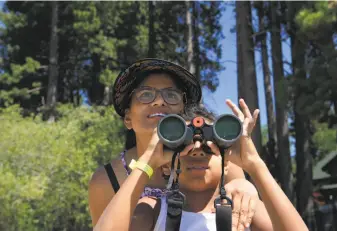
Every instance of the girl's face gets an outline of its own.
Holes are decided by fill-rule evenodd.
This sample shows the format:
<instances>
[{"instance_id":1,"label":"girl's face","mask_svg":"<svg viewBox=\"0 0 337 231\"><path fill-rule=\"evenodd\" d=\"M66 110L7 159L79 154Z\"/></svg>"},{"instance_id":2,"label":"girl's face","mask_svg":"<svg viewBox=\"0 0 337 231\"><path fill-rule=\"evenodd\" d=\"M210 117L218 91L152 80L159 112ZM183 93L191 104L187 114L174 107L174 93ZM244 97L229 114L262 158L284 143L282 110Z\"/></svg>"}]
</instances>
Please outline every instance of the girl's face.
<instances>
[{"instance_id":1,"label":"girl's face","mask_svg":"<svg viewBox=\"0 0 337 231\"><path fill-rule=\"evenodd\" d=\"M191 191L204 191L210 189L214 189L218 186L221 175L221 156L212 154L206 154L201 148L192 150L187 156L180 157L181 165L181 173L179 177L180 187L183 189Z\"/></svg>"},{"instance_id":2,"label":"girl's face","mask_svg":"<svg viewBox=\"0 0 337 231\"><path fill-rule=\"evenodd\" d=\"M130 107L125 113L124 122L125 126L129 129L133 129L136 134L151 134L161 118L166 115L171 113L176 114L182 112L184 107L184 95L177 87L171 77L167 74L151 74L132 92Z\"/></svg>"},{"instance_id":3,"label":"girl's face","mask_svg":"<svg viewBox=\"0 0 337 231\"><path fill-rule=\"evenodd\" d=\"M188 155L180 157L181 164L181 168L182 172L179 178L181 188L186 190L193 191L204 191L210 189L215 189L218 185L220 181L221 175L221 165L222 159L220 155L210 154L205 153L202 148L198 148L191 151ZM225 174L228 170L228 161L225 161ZM204 117L206 124L211 124L213 123Z\"/></svg>"}]
</instances>

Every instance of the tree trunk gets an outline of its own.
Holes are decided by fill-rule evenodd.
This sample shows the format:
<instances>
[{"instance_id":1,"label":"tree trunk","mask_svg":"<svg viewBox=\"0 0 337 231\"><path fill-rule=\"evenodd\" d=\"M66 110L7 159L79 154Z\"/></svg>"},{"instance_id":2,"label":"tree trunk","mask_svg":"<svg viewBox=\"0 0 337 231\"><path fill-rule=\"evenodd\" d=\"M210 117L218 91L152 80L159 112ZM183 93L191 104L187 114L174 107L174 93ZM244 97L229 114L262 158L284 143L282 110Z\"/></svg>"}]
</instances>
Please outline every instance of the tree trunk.
<instances>
[{"instance_id":1,"label":"tree trunk","mask_svg":"<svg viewBox=\"0 0 337 231\"><path fill-rule=\"evenodd\" d=\"M56 1L52 1L51 4L51 31L50 40L49 63L49 71L48 80L47 103L47 108L46 112L47 114L45 118L50 122L54 122L55 120L55 108L57 100L57 93L58 71L58 25L57 27L58 21L58 2Z\"/></svg>"},{"instance_id":2,"label":"tree trunk","mask_svg":"<svg viewBox=\"0 0 337 231\"><path fill-rule=\"evenodd\" d=\"M280 21L278 11L278 2L271 2L272 29L271 31L272 57L273 72L274 82L274 90L276 110L277 124L277 145L278 149L277 158L277 166L280 183L283 190L288 197L292 202L293 198L293 186L292 169L290 152L289 137L288 117L287 104L288 103L287 92L284 76L282 53Z\"/></svg>"},{"instance_id":3,"label":"tree trunk","mask_svg":"<svg viewBox=\"0 0 337 231\"><path fill-rule=\"evenodd\" d=\"M237 39L238 47L238 52L241 51L238 55L238 83L239 93L238 91L239 98L243 98L251 110L259 109L258 102L257 85L255 67L254 48L252 27L251 16L251 7L250 2L236 1L237 25L238 30L237 31L238 41ZM253 140L258 152L262 154L262 145L261 134L260 119L258 118L252 137Z\"/></svg>"},{"instance_id":4,"label":"tree trunk","mask_svg":"<svg viewBox=\"0 0 337 231\"><path fill-rule=\"evenodd\" d=\"M104 96L103 105L105 105L106 106L111 104L112 100L112 95L111 88L109 86L105 86L104 91Z\"/></svg>"},{"instance_id":5,"label":"tree trunk","mask_svg":"<svg viewBox=\"0 0 337 231\"><path fill-rule=\"evenodd\" d=\"M101 64L100 56L97 54L93 54L92 57L92 73L91 82L89 86L88 93L89 100L90 104L100 104L103 102L104 98L104 93L105 85L100 82L99 77L100 74L102 69Z\"/></svg>"},{"instance_id":6,"label":"tree trunk","mask_svg":"<svg viewBox=\"0 0 337 231\"><path fill-rule=\"evenodd\" d=\"M239 99L241 94L244 90L244 81L242 68L243 66L243 62L242 58L243 54L242 53L242 49L241 42L242 44L241 37L239 31L241 31L241 27L243 26L239 23L239 15L240 14L236 13L236 32L237 50L237 75L238 85L237 83L239 97Z\"/></svg>"},{"instance_id":7,"label":"tree trunk","mask_svg":"<svg viewBox=\"0 0 337 231\"><path fill-rule=\"evenodd\" d=\"M259 39L261 47L261 59L263 68L264 84L265 94L267 113L268 135L268 140L267 147L268 151L266 154L269 156L263 157L267 160L268 166L273 175L277 179L279 179L278 175L278 171L276 169L276 156L278 152L277 150L276 123L274 111L274 107L272 95L271 76L270 70L268 62L268 49L266 40L267 36L267 29L265 19L266 15L265 14L265 7L264 2L254 2L257 7L259 24Z\"/></svg>"},{"instance_id":8,"label":"tree trunk","mask_svg":"<svg viewBox=\"0 0 337 231\"><path fill-rule=\"evenodd\" d=\"M194 54L194 45L193 40L194 42L193 23L192 14L193 6L194 2L189 1L185 1L186 9L186 15L187 35L187 67L190 73L191 72L194 76L195 74Z\"/></svg>"},{"instance_id":9,"label":"tree trunk","mask_svg":"<svg viewBox=\"0 0 337 231\"><path fill-rule=\"evenodd\" d=\"M200 30L198 25L200 16L199 15L198 4L200 3L196 2L193 2L193 23L192 28L194 33L193 40L194 55L195 71L195 75L198 80L201 81L200 72L200 64L201 66L200 55L199 40Z\"/></svg>"},{"instance_id":10,"label":"tree trunk","mask_svg":"<svg viewBox=\"0 0 337 231\"><path fill-rule=\"evenodd\" d=\"M297 83L295 87L294 104L295 123L296 143L296 160L297 168L296 175L297 181L296 187L297 209L302 217L306 220L305 218L310 208L310 198L312 194L313 187L312 182L312 156L310 152L310 135L309 131L310 121L307 115L300 110L299 109L299 100L305 93L303 87ZM305 66L305 58L306 44L299 39L299 34L294 21L294 17L296 14L298 8L296 2L288 2L288 9L290 22L289 23L290 29L292 58L292 63L293 73L295 80L305 81L306 77Z\"/></svg>"},{"instance_id":11,"label":"tree trunk","mask_svg":"<svg viewBox=\"0 0 337 231\"><path fill-rule=\"evenodd\" d=\"M153 1L149 1L148 3L149 17L149 36L148 43L149 41L148 48L148 57L150 58L154 58L155 56L155 45L156 41L155 34L154 26L155 16L154 2Z\"/></svg>"}]
</instances>

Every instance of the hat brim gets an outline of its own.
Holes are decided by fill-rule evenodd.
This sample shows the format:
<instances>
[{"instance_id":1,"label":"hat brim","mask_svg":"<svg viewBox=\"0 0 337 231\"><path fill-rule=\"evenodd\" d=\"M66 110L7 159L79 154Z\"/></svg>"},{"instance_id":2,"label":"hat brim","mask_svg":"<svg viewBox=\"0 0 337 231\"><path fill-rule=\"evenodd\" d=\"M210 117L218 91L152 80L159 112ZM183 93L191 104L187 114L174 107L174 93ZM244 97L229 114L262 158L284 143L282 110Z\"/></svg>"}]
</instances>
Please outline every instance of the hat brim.
<instances>
[{"instance_id":1,"label":"hat brim","mask_svg":"<svg viewBox=\"0 0 337 231\"><path fill-rule=\"evenodd\" d=\"M117 113L124 118L125 113L125 109L129 106L128 103L129 96L132 91L135 87L136 82L138 84L137 78L142 72L161 71L166 72L173 75L175 78L175 80L181 82L181 86L185 89L181 89L185 92L187 101L188 104L195 103L199 103L201 99L202 93L201 87L199 82L196 77L189 72L189 71L182 67L169 61L151 58L148 58L137 61L124 70L120 72L114 84L113 91L113 104Z\"/></svg>"}]
</instances>

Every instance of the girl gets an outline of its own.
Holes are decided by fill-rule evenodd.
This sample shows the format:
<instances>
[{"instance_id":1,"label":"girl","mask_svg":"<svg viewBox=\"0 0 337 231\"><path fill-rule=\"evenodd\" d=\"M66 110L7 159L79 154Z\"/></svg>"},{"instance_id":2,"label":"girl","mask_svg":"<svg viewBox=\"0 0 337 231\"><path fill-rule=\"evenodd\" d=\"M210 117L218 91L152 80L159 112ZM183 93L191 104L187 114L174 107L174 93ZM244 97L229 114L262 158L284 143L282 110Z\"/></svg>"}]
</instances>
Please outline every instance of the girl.
<instances>
[{"instance_id":1,"label":"girl","mask_svg":"<svg viewBox=\"0 0 337 231\"><path fill-rule=\"evenodd\" d=\"M149 147L153 131L160 119L165 115L169 113L180 113L184 111L185 106L200 102L201 98L201 88L199 82L193 75L183 68L170 62L156 59L145 59L135 63L120 73L115 82L113 92L113 98L115 110L123 119L125 125L134 136L136 145L129 149L121 153L120 157L114 160L109 164L96 170L89 184L89 206L93 225L94 227L104 210L115 195L119 188L126 180L131 171L127 167L132 159L137 159L142 156ZM149 196L160 197L166 192L162 190L165 186L166 182L162 175L166 168L163 166L157 169L151 179L142 190L142 196ZM244 178L243 170L233 165L227 179ZM127 143L131 140L127 138Z\"/></svg>"},{"instance_id":2,"label":"girl","mask_svg":"<svg viewBox=\"0 0 337 231\"><path fill-rule=\"evenodd\" d=\"M149 169L155 169L169 162L172 154L160 152L162 146L155 130L152 136L149 147L146 151L137 161L138 167L134 169L117 194L111 201L95 228L95 230L129 230L131 221L131 227L135 230L152 230L165 231L165 217L167 207L165 197L151 204L147 198L143 198L141 203L136 204L140 195L141 195L142 189L149 180L150 173ZM215 230L215 215L212 211L213 202L219 190L218 186L220 178L221 166L221 160L219 150L215 144L208 142L207 144L215 155L205 155L201 149L188 152L192 147L187 148L181 155L181 167L182 171L180 181L181 189L186 197L185 214L182 215L182 220L180 226L180 230L184 231L195 230L193 231ZM308 229L294 207L282 191L271 175L266 166L256 151L255 147L250 137L252 130L255 125L259 111L255 110L253 117L245 103L241 98L240 105L244 112L243 113L231 102L227 100L227 104L231 107L233 111L243 122L243 133L240 139L240 155L236 156L230 153L231 159L249 173L256 184L268 211L272 224L266 224L261 230L298 231L307 231ZM260 213L264 213L263 208L257 207ZM234 198L234 210L236 202ZM233 211L236 213L240 213L240 211Z\"/></svg>"}]
</instances>

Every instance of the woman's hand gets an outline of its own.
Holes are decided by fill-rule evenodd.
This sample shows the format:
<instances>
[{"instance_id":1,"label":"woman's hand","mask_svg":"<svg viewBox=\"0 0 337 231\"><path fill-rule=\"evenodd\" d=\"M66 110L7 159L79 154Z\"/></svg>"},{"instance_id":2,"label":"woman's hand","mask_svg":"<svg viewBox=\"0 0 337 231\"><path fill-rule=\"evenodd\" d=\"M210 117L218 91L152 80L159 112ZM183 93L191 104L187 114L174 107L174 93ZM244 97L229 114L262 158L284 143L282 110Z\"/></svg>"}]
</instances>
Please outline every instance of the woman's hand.
<instances>
[{"instance_id":1,"label":"woman's hand","mask_svg":"<svg viewBox=\"0 0 337 231\"><path fill-rule=\"evenodd\" d=\"M163 145L158 136L157 132L157 128L155 128L153 132L152 137L149 143L148 147L145 152L139 159L141 161L148 163L154 170L172 161L172 157L174 153L172 150L165 149L164 150ZM180 152L180 156L182 156L187 155L190 150L194 147L194 144L189 144L191 145L186 146L184 150Z\"/></svg>"},{"instance_id":2,"label":"woman's hand","mask_svg":"<svg viewBox=\"0 0 337 231\"><path fill-rule=\"evenodd\" d=\"M242 231L246 228L250 226L253 217L255 213L257 204L259 200L257 191L255 187L248 181L244 179L235 179L226 184L225 187L227 196L233 201L232 222L232 231Z\"/></svg>"}]
</instances>

